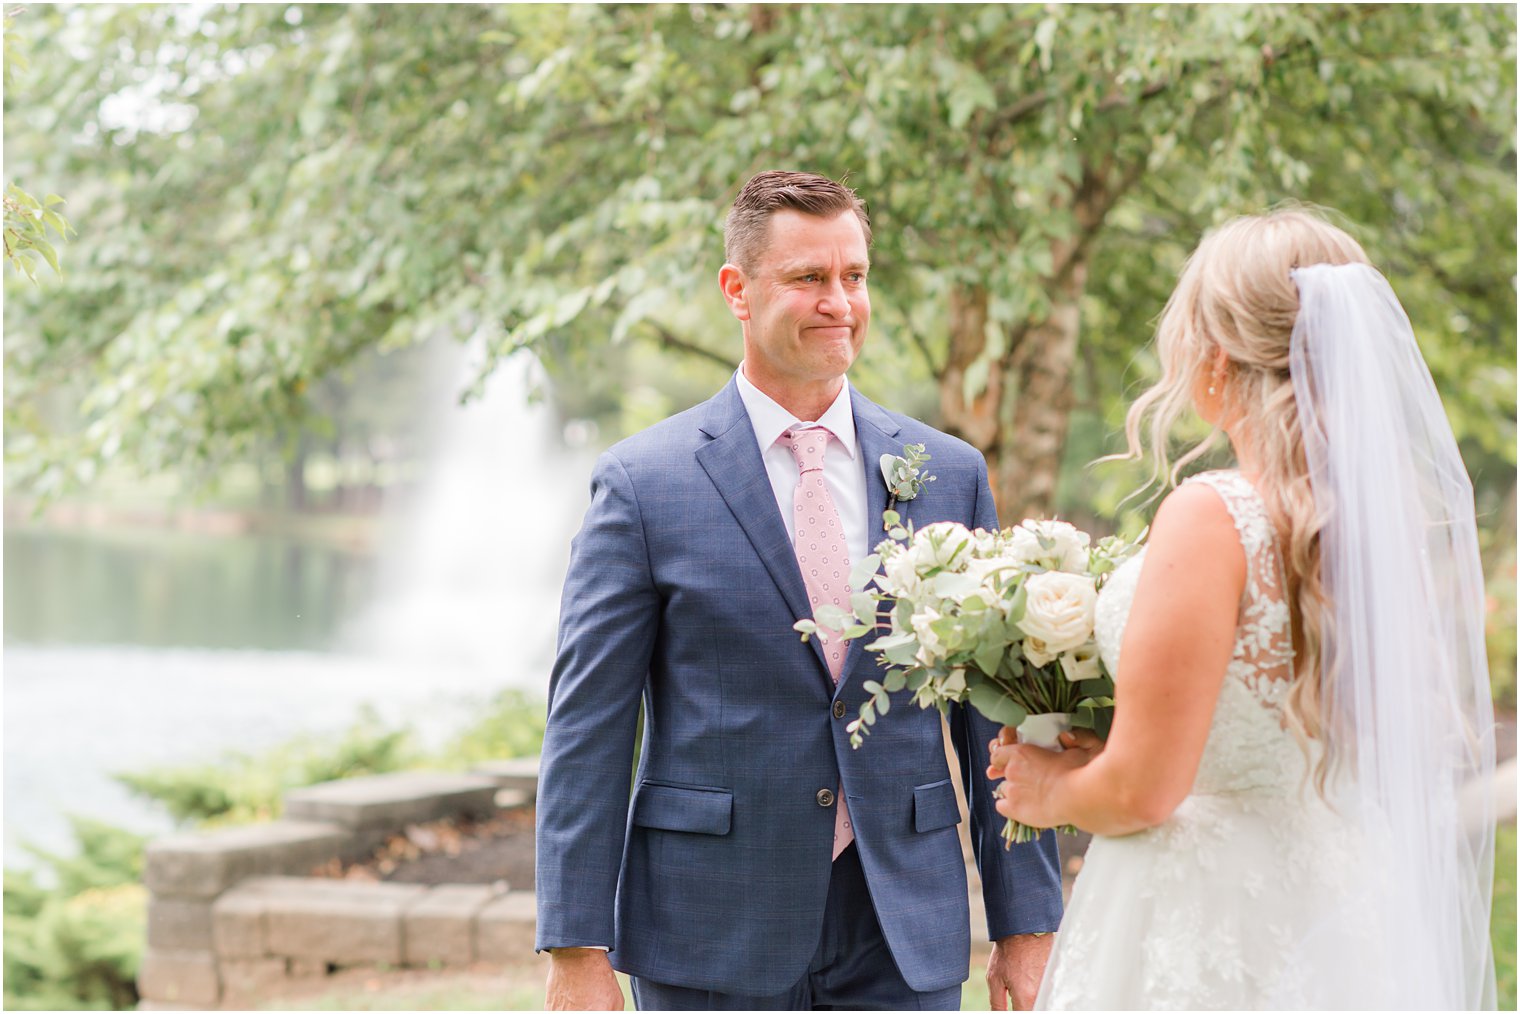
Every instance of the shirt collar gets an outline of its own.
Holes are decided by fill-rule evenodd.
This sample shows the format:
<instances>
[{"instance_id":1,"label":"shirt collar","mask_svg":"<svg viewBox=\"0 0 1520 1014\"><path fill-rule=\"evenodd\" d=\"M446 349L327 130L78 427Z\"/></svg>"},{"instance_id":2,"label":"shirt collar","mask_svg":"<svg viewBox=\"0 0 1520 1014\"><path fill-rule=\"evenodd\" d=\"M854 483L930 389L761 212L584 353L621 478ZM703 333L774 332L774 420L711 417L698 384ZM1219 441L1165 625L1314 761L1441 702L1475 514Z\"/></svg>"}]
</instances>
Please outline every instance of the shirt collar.
<instances>
[{"instance_id":1,"label":"shirt collar","mask_svg":"<svg viewBox=\"0 0 1520 1014\"><path fill-rule=\"evenodd\" d=\"M745 375L742 364L736 372L736 382L739 395L749 417L762 453L769 449L785 432L804 423L754 385ZM827 429L853 460L856 455L855 429L849 382L846 378L836 399L817 421L805 425L814 425Z\"/></svg>"}]
</instances>

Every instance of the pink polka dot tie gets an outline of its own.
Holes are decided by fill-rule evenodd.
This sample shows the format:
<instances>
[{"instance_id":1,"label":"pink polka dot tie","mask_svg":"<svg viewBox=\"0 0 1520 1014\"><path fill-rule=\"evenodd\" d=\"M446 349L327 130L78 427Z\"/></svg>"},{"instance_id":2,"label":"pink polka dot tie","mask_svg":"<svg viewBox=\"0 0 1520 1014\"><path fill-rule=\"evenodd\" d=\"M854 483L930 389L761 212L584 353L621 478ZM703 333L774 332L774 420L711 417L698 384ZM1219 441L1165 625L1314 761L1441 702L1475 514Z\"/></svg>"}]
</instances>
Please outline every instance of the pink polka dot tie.
<instances>
[{"instance_id":1,"label":"pink polka dot tie","mask_svg":"<svg viewBox=\"0 0 1520 1014\"><path fill-rule=\"evenodd\" d=\"M822 604L829 603L848 609L850 561L843 526L824 477L824 455L831 433L821 427L784 432L799 469L800 477L794 497L794 546L814 614ZM841 782L837 797L833 855L835 859L853 841L854 836ZM846 643L837 637L837 631L821 627L829 636L822 649L835 684L840 678L846 653Z\"/></svg>"}]
</instances>

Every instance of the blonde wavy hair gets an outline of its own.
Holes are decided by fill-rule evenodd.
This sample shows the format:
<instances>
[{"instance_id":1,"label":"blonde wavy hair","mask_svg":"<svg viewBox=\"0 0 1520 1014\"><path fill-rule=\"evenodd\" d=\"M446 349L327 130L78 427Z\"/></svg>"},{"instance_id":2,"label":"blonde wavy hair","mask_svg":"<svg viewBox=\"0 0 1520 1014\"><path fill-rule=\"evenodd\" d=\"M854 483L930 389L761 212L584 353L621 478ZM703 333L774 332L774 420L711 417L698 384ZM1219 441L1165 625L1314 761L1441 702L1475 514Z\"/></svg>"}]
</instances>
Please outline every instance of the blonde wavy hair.
<instances>
[{"instance_id":1,"label":"blonde wavy hair","mask_svg":"<svg viewBox=\"0 0 1520 1014\"><path fill-rule=\"evenodd\" d=\"M1313 498L1289 363L1290 341L1299 308L1298 291L1289 271L1313 264L1369 263L1358 241L1314 211L1296 205L1233 220L1209 232L1189 258L1160 319L1155 339L1163 374L1131 407L1126 418L1127 460L1144 458L1146 444L1155 469L1147 485L1175 486L1182 470L1217 444L1220 426L1172 461L1169 448L1178 418L1193 410L1195 393L1210 383L1220 385L1221 419L1227 421L1236 439L1248 443L1260 468L1257 484L1277 532L1283 560L1294 650L1292 684L1285 709L1290 729L1308 754L1311 739L1324 746L1312 776L1321 794L1341 752L1328 735L1322 702L1333 673L1324 671L1329 604L1322 584L1319 536L1326 520ZM1215 368L1220 349L1227 357L1222 379Z\"/></svg>"}]
</instances>

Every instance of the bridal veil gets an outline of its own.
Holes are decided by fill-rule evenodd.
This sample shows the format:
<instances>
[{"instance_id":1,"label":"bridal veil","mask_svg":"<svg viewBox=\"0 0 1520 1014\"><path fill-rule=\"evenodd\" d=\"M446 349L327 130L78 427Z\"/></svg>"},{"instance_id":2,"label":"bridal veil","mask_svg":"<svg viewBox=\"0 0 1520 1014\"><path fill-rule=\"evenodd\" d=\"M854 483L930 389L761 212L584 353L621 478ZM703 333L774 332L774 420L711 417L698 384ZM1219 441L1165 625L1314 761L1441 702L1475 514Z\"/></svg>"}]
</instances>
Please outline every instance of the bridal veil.
<instances>
[{"instance_id":1,"label":"bridal veil","mask_svg":"<svg viewBox=\"0 0 1520 1014\"><path fill-rule=\"evenodd\" d=\"M1323 581L1329 598L1324 709L1326 734L1338 744L1341 763L1332 804L1358 825L1364 848L1362 904L1372 908L1355 950L1366 962L1349 976L1381 968L1404 1006L1431 1009L1493 1009L1495 998L1489 927L1493 853L1494 726L1484 639L1484 597L1471 485L1431 375L1419 350L1408 318L1384 276L1366 264L1312 265L1293 271L1301 303L1292 337L1290 367L1317 508L1325 521L1320 538ZM1312 927L1299 944L1307 951L1332 926Z\"/></svg>"}]
</instances>

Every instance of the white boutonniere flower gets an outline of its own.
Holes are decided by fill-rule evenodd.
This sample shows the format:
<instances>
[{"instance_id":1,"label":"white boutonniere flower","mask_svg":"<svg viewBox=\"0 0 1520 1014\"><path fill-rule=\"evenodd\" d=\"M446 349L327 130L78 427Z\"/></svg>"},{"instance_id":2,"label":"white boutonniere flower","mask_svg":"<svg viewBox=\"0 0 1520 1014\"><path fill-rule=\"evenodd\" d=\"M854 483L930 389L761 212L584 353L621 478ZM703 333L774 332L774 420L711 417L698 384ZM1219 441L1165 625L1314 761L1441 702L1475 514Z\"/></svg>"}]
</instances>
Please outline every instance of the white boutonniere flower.
<instances>
[{"instance_id":1,"label":"white boutonniere flower","mask_svg":"<svg viewBox=\"0 0 1520 1014\"><path fill-rule=\"evenodd\" d=\"M881 471L889 493L888 512L893 512L897 502L915 499L927 483L934 481L936 477L923 471L922 465L930 459L924 444L909 444L904 446L904 455L883 454L880 459ZM888 521L883 527L889 529L894 526Z\"/></svg>"}]
</instances>

